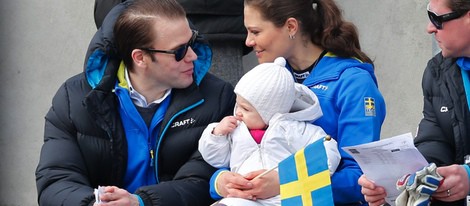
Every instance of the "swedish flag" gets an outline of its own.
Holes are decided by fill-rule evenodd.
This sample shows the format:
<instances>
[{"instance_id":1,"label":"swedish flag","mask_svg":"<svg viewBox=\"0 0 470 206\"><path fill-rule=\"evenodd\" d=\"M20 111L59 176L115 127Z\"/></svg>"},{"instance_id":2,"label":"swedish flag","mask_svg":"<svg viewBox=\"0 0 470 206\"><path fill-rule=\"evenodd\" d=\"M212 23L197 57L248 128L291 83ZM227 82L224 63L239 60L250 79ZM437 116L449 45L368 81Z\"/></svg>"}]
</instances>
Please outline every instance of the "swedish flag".
<instances>
[{"instance_id":1,"label":"swedish flag","mask_svg":"<svg viewBox=\"0 0 470 206\"><path fill-rule=\"evenodd\" d=\"M325 206L334 205L333 200L330 177L328 167L326 151L323 143L324 139L320 139L300 150L279 163L280 190L281 202L281 206L301 206L299 205L310 206L314 205Z\"/></svg>"}]
</instances>

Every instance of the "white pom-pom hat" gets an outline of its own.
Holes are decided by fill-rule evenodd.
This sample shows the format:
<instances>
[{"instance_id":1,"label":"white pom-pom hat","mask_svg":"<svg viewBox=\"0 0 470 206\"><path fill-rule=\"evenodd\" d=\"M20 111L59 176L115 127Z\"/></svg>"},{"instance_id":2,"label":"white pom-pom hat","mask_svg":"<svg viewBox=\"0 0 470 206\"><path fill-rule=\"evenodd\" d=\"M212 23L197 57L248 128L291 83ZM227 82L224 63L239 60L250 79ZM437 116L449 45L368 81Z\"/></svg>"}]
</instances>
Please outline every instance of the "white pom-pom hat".
<instances>
[{"instance_id":1,"label":"white pom-pom hat","mask_svg":"<svg viewBox=\"0 0 470 206\"><path fill-rule=\"evenodd\" d=\"M275 113L288 113L293 105L295 98L295 83L292 75L286 67L286 60L282 57L277 57L274 62L260 64L248 72L240 79L235 87L234 92L245 99L258 111L264 122L268 125L270 120Z\"/></svg>"}]
</instances>

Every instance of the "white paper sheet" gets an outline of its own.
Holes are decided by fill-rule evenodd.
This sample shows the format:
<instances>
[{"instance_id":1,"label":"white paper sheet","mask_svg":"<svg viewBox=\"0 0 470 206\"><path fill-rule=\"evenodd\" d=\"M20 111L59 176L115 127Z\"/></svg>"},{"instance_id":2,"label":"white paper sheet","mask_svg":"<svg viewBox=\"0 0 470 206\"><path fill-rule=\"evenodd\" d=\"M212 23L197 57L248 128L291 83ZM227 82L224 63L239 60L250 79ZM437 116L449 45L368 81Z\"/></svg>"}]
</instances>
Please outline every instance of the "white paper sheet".
<instances>
[{"instance_id":1,"label":"white paper sheet","mask_svg":"<svg viewBox=\"0 0 470 206\"><path fill-rule=\"evenodd\" d=\"M342 149L351 155L357 162L368 179L373 181L377 185L384 187L387 193L386 202L393 206L395 205L395 200L400 193L400 191L396 189L396 181L404 175L414 173L418 170L428 165L428 163L422 155L416 148L413 143L413 138L411 132L378 141L360 145L346 147L342 147Z\"/></svg>"}]
</instances>

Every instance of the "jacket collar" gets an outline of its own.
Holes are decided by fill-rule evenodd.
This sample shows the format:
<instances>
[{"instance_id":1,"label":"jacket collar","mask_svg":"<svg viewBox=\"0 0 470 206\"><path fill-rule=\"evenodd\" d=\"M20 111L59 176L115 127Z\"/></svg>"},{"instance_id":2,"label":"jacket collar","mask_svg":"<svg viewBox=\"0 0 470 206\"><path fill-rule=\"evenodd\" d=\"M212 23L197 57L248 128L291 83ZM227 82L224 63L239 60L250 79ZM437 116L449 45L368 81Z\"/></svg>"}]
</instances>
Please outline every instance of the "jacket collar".
<instances>
[{"instance_id":1,"label":"jacket collar","mask_svg":"<svg viewBox=\"0 0 470 206\"><path fill-rule=\"evenodd\" d=\"M304 82L303 84L308 86L312 86L324 81L329 80L335 79L339 79L340 75L347 69L352 67L356 67L364 70L370 73L376 85L377 85L377 82L372 65L368 63L364 63L356 58L347 58L339 57L329 51L320 61L317 65L313 70L309 76Z\"/></svg>"}]
</instances>

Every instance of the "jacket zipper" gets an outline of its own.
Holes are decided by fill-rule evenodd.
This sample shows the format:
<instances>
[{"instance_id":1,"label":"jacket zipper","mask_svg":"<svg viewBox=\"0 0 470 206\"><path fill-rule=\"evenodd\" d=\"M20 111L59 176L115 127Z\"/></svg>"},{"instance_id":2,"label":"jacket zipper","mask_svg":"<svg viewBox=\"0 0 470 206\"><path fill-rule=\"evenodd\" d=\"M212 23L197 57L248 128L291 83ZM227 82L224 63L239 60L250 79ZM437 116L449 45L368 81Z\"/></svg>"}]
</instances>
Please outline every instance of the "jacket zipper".
<instances>
[{"instance_id":1,"label":"jacket zipper","mask_svg":"<svg viewBox=\"0 0 470 206\"><path fill-rule=\"evenodd\" d=\"M183 113L184 113L204 103L204 98L196 103L184 109L172 116L161 133L160 137L158 141L155 146L154 159L153 157L152 163L158 159L158 151L159 147L164 135L168 129L171 123L175 118ZM159 184L158 171L158 164L155 164L155 176L157 184ZM152 151L151 153L153 153Z\"/></svg>"}]
</instances>

